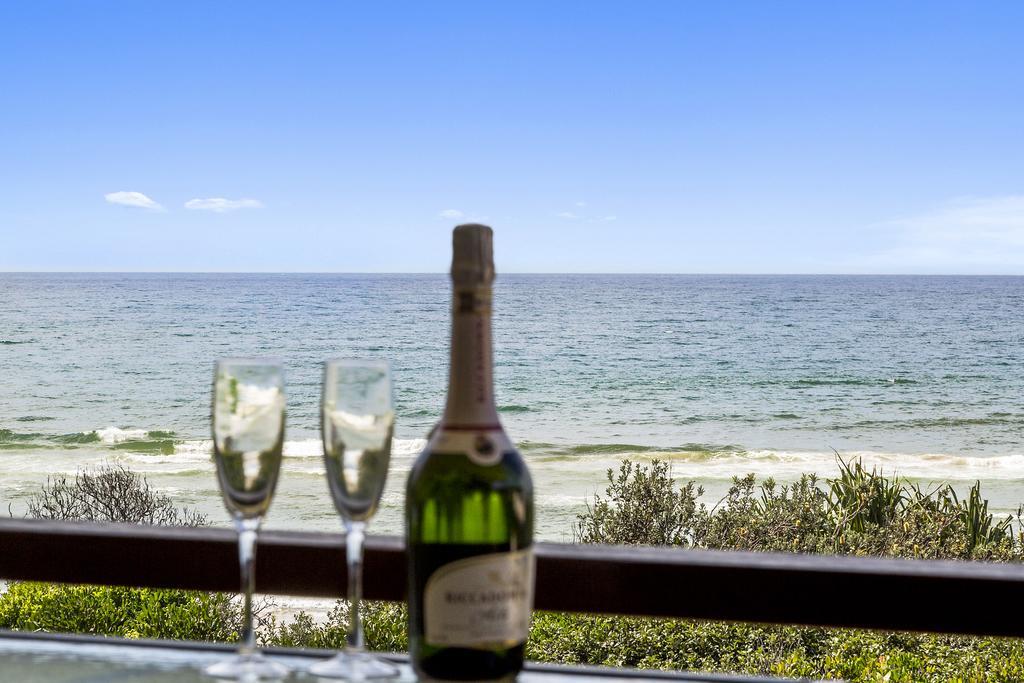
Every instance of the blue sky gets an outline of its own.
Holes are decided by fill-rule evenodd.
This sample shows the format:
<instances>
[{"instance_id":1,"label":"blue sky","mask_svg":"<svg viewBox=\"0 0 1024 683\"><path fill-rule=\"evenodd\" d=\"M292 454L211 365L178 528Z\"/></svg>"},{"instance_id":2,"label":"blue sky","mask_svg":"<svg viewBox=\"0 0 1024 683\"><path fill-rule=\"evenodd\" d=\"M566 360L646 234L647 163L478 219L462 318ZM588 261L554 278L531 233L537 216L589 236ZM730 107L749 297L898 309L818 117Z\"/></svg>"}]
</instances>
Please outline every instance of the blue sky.
<instances>
[{"instance_id":1,"label":"blue sky","mask_svg":"<svg viewBox=\"0 0 1024 683\"><path fill-rule=\"evenodd\" d=\"M840 272L1024 273L1024 3L621 2L410 3L91 2L0 3L0 270L444 271L451 225L472 219L494 225L499 270L510 272Z\"/></svg>"}]
</instances>

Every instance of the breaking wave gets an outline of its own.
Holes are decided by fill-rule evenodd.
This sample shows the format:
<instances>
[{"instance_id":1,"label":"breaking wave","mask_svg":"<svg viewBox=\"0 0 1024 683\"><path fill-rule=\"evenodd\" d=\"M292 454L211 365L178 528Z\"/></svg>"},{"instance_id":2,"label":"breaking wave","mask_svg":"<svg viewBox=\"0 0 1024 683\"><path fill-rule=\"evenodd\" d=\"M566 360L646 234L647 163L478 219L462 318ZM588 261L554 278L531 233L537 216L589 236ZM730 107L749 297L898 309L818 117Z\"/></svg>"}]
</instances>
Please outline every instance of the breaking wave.
<instances>
[{"instance_id":1,"label":"breaking wave","mask_svg":"<svg viewBox=\"0 0 1024 683\"><path fill-rule=\"evenodd\" d=\"M763 477L790 479L809 472L829 477L837 471L837 454L832 451L806 451L745 448L734 444L688 443L671 446L658 446L621 443L563 444L524 441L518 445L532 467L540 470L594 472L616 467L624 459L647 461L658 459L668 461L676 478L702 480L724 480L750 473ZM151 472L181 472L207 470L214 447L210 439L181 439L173 431L109 426L85 432L56 434L0 429L0 451L24 461L17 469L47 472L46 450L56 454L83 449L95 457L125 458ZM845 451L840 454L845 460L860 459L866 467L875 467L887 473L923 480L1024 480L1024 453L1010 453L991 456L972 456L944 453ZM319 472L322 447L318 437L287 440L284 445L285 462L308 472ZM391 457L404 466L425 447L425 438L394 440ZM1018 415L1004 414L993 417L1017 419ZM18 451L32 451L31 455L18 456Z\"/></svg>"}]
</instances>

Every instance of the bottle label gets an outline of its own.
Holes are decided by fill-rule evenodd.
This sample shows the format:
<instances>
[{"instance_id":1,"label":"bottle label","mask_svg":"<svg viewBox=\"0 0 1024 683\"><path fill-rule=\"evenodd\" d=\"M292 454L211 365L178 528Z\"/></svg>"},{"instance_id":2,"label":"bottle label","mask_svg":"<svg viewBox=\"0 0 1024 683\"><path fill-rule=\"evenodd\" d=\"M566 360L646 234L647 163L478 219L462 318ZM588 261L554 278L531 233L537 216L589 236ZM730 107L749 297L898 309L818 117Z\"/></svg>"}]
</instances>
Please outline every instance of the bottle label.
<instances>
[{"instance_id":1,"label":"bottle label","mask_svg":"<svg viewBox=\"0 0 1024 683\"><path fill-rule=\"evenodd\" d=\"M500 462L504 453L514 449L514 445L501 428L462 426L454 428L444 424L432 435L428 446L428 451L440 453L463 453L474 463L483 466L491 466Z\"/></svg>"},{"instance_id":2,"label":"bottle label","mask_svg":"<svg viewBox=\"0 0 1024 683\"><path fill-rule=\"evenodd\" d=\"M480 649L494 649L512 647L525 642L528 636L534 584L534 551L530 548L514 552L490 554L458 560L441 567L432 574L426 585L424 596L424 640L434 647L460 647Z\"/></svg>"}]
</instances>

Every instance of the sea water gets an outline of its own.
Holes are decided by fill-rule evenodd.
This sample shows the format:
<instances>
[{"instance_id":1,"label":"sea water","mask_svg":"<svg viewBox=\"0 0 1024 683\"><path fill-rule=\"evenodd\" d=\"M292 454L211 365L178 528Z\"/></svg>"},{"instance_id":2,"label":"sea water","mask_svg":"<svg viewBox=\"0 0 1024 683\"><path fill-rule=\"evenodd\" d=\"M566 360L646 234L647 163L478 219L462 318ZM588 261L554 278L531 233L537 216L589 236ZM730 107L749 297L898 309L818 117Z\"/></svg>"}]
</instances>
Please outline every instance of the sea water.
<instances>
[{"instance_id":1,"label":"sea water","mask_svg":"<svg viewBox=\"0 0 1024 683\"><path fill-rule=\"evenodd\" d=\"M837 453L923 483L950 482L962 490L978 479L995 512L1015 511L1024 494L1024 277L607 275L501 275L495 289L496 393L502 418L527 459L535 480L539 536L548 540L571 540L573 520L623 458L668 460L677 479L703 484L710 505L724 494L732 477L749 472L787 482L806 472L834 475ZM322 360L337 356L388 358L394 364L396 437L389 480L372 533L400 533L404 478L445 401L450 297L446 275L176 274L0 274L0 505L17 516L47 478L107 462L127 465L174 499L226 524L211 457L209 414L213 361L221 356L270 355L286 362L287 431L283 472L267 521L271 528L340 529L324 477L318 422Z\"/></svg>"}]
</instances>

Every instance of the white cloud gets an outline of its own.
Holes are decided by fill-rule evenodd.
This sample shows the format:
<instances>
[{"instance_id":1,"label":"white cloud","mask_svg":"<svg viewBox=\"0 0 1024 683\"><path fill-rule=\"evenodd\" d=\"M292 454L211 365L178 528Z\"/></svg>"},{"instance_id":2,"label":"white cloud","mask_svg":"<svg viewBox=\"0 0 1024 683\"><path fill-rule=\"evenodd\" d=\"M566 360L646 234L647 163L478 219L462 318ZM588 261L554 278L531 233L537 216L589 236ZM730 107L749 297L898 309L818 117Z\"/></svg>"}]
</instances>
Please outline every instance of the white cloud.
<instances>
[{"instance_id":1,"label":"white cloud","mask_svg":"<svg viewBox=\"0 0 1024 683\"><path fill-rule=\"evenodd\" d=\"M587 203L583 201L579 201L575 203L576 208L577 207L582 208L587 206Z\"/></svg>"},{"instance_id":2,"label":"white cloud","mask_svg":"<svg viewBox=\"0 0 1024 683\"><path fill-rule=\"evenodd\" d=\"M105 200L109 203L128 207L145 209L153 211L163 211L164 209L161 205L142 193L131 191L120 191L104 194Z\"/></svg>"},{"instance_id":3,"label":"white cloud","mask_svg":"<svg viewBox=\"0 0 1024 683\"><path fill-rule=\"evenodd\" d=\"M184 207L190 210L204 210L219 213L223 213L243 209L255 209L264 208L264 204L257 199L245 198L235 200L218 197L211 198L196 198L185 202Z\"/></svg>"},{"instance_id":4,"label":"white cloud","mask_svg":"<svg viewBox=\"0 0 1024 683\"><path fill-rule=\"evenodd\" d=\"M963 272L990 269L1024 269L1024 194L994 197L970 197L954 200L934 210L907 218L886 222L876 227L895 232L895 246L875 254L869 261L880 266L925 269L930 268Z\"/></svg>"},{"instance_id":5,"label":"white cloud","mask_svg":"<svg viewBox=\"0 0 1024 683\"><path fill-rule=\"evenodd\" d=\"M441 211L438 215L438 217L446 219L459 219L465 216L464 212L456 209L446 209Z\"/></svg>"},{"instance_id":6,"label":"white cloud","mask_svg":"<svg viewBox=\"0 0 1024 683\"><path fill-rule=\"evenodd\" d=\"M555 214L556 216L565 220L574 221L581 221L589 223L599 223L617 221L617 215L590 215L586 213L579 213L572 211L563 211ZM586 202L578 202L574 205L578 207L586 207Z\"/></svg>"}]
</instances>

